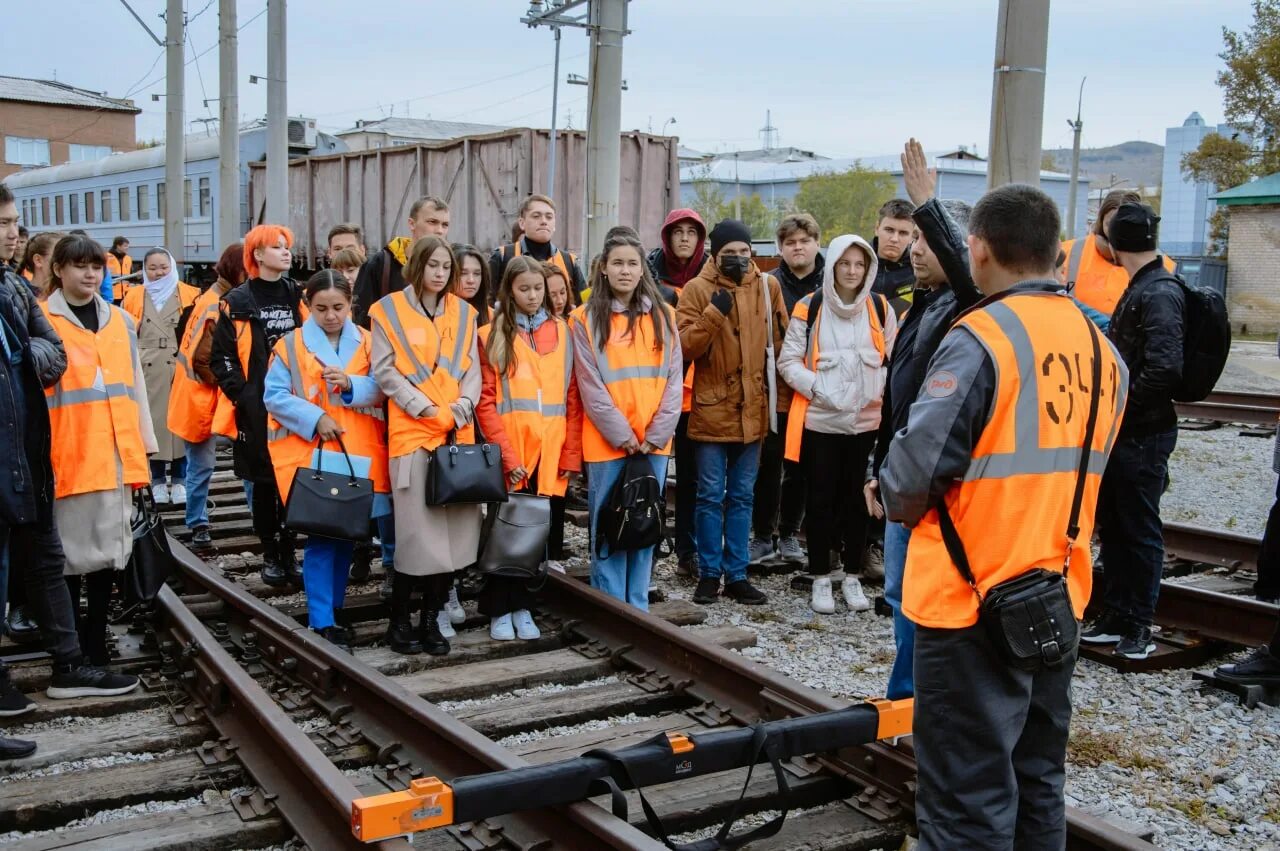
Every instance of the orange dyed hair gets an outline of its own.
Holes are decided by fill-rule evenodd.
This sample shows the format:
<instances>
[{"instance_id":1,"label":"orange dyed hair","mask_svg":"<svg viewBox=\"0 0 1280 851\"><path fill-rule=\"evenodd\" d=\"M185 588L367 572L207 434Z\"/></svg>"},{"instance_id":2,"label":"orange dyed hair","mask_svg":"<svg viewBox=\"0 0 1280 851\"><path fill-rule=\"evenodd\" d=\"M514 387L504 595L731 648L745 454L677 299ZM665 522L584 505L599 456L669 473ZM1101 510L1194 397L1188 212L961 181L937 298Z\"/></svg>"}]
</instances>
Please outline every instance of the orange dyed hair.
<instances>
[{"instance_id":1,"label":"orange dyed hair","mask_svg":"<svg viewBox=\"0 0 1280 851\"><path fill-rule=\"evenodd\" d=\"M282 236L290 249L294 243L294 236L289 228L283 225L265 224L253 227L244 238L243 260L245 270L249 278L257 278L261 270L254 254L257 249L275 246Z\"/></svg>"}]
</instances>

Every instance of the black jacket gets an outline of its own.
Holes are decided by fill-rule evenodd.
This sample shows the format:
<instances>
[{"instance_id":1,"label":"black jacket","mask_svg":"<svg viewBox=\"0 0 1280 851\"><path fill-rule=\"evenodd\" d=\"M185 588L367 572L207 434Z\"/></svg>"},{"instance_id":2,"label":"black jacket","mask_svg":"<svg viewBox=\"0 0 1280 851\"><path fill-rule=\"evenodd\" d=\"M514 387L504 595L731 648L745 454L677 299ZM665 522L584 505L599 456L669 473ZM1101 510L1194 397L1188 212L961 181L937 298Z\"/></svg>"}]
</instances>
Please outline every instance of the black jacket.
<instances>
[{"instance_id":1,"label":"black jacket","mask_svg":"<svg viewBox=\"0 0 1280 851\"><path fill-rule=\"evenodd\" d=\"M554 253L559 253L572 278L568 283L580 295L586 286L585 279L576 258L571 252L559 248L552 243L546 244L531 243L522 236L522 256L530 256L540 261L548 262ZM499 287L507 263L515 255L513 242L495 248L490 258L490 267L493 285L495 289Z\"/></svg>"},{"instance_id":2,"label":"black jacket","mask_svg":"<svg viewBox=\"0 0 1280 851\"><path fill-rule=\"evenodd\" d=\"M780 259L778 267L772 274L778 279L786 306L789 318L797 302L821 288L826 263L823 255L820 251L816 256L814 269L808 275L801 278L796 276L790 269L785 262Z\"/></svg>"},{"instance_id":3,"label":"black jacket","mask_svg":"<svg viewBox=\"0 0 1280 851\"><path fill-rule=\"evenodd\" d=\"M910 300L915 284L914 272L910 262L910 245L905 249L898 261L888 261L879 256L878 247L878 238L873 238L872 247L876 251L878 260L877 275L872 287L872 292L883 295L890 301L900 318L910 305ZM936 203L936 199L930 199L929 203Z\"/></svg>"},{"instance_id":4,"label":"black jacket","mask_svg":"<svg viewBox=\"0 0 1280 851\"><path fill-rule=\"evenodd\" d=\"M7 363L0 363L0 463L0 520L6 524L29 524L46 521L51 514L54 498L54 479L51 461L51 437L49 416L43 390L57 383L67 369L66 354L61 340L24 281L7 268L0 271L0 315L16 337L21 359L15 370L22 386L16 386Z\"/></svg>"},{"instance_id":5,"label":"black jacket","mask_svg":"<svg viewBox=\"0 0 1280 851\"><path fill-rule=\"evenodd\" d=\"M386 295L403 290L405 286L402 272L403 264L384 246L361 266L357 276L352 314L353 321L358 325L367 329L370 327L368 312L372 305ZM385 291L383 287L384 269L387 281Z\"/></svg>"},{"instance_id":6,"label":"black jacket","mask_svg":"<svg viewBox=\"0 0 1280 851\"><path fill-rule=\"evenodd\" d=\"M1176 415L1172 395L1182 378L1185 294L1177 280L1163 268L1163 258L1159 256L1136 273L1115 307L1107 334L1116 347L1129 369L1129 396L1119 433L1120 437L1140 437L1176 428Z\"/></svg>"},{"instance_id":7,"label":"black jacket","mask_svg":"<svg viewBox=\"0 0 1280 851\"><path fill-rule=\"evenodd\" d=\"M237 436L234 446L234 472L240 478L258 482L274 482L273 466L267 448L267 413L263 399L270 354L258 313L258 305L247 282L223 296L221 311L214 330L210 366L222 390L234 404ZM251 336L247 375L244 371L239 358L236 322L246 322ZM294 303L294 320L296 328L302 325L301 303L296 285L286 277L285 282Z\"/></svg>"}]
</instances>

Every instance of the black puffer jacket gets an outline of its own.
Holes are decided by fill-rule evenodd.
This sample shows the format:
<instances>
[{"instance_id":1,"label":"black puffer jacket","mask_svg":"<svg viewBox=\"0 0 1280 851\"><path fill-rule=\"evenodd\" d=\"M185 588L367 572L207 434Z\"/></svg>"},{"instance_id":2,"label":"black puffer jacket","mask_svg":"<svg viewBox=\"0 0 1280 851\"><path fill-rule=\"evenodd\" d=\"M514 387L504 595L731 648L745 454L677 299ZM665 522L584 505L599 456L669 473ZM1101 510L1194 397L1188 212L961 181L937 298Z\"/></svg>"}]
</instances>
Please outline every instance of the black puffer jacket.
<instances>
[{"instance_id":1,"label":"black puffer jacket","mask_svg":"<svg viewBox=\"0 0 1280 851\"><path fill-rule=\"evenodd\" d=\"M1107 334L1116 347L1129 369L1129 395L1120 432L1120 437L1142 437L1176 428L1177 420L1172 395L1182 378L1185 294L1177 280L1163 268L1163 258L1159 256L1136 273L1115 307Z\"/></svg>"},{"instance_id":2,"label":"black puffer jacket","mask_svg":"<svg viewBox=\"0 0 1280 851\"><path fill-rule=\"evenodd\" d=\"M16 338L16 349L21 352L22 362L18 367L22 388L14 386L7 364L0 363L0 463L0 520L7 524L30 524L46 519L52 510L54 495L54 479L51 461L51 439L49 415L43 389L56 384L68 367L62 341L39 306L27 285L7 267L0 271L0 316ZM20 423L17 416L23 410L26 415Z\"/></svg>"},{"instance_id":3,"label":"black puffer jacket","mask_svg":"<svg viewBox=\"0 0 1280 851\"><path fill-rule=\"evenodd\" d=\"M796 276L784 261L780 259L778 267L772 273L779 281L789 317L798 302L821 287L826 262L823 254L820 252L816 255L814 268L807 276L801 277Z\"/></svg>"},{"instance_id":4,"label":"black puffer jacket","mask_svg":"<svg viewBox=\"0 0 1280 851\"><path fill-rule=\"evenodd\" d=\"M872 287L872 292L886 297L891 303L899 317L910 307L912 294L915 284L915 276L910 260L910 245L896 261L889 261L879 256L877 237L872 242L873 249L876 250L878 260L877 275Z\"/></svg>"}]
</instances>

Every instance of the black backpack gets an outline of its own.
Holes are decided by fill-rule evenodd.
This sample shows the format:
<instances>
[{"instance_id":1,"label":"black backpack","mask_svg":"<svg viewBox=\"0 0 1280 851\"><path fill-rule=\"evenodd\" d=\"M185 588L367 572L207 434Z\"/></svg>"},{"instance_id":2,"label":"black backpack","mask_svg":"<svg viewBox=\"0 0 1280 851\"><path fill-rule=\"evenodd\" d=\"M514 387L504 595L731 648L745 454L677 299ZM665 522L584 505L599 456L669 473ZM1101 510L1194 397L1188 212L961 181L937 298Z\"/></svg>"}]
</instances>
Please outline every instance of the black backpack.
<instances>
[{"instance_id":1,"label":"black backpack","mask_svg":"<svg viewBox=\"0 0 1280 851\"><path fill-rule=\"evenodd\" d=\"M1229 354L1231 342L1231 331L1224 297L1217 291L1187 284L1180 276L1170 275L1164 279L1174 281L1182 288L1185 298L1182 379L1172 394L1175 401L1196 402L1205 399L1213 389L1223 371Z\"/></svg>"},{"instance_id":2,"label":"black backpack","mask_svg":"<svg viewBox=\"0 0 1280 851\"><path fill-rule=\"evenodd\" d=\"M665 495L648 456L637 453L626 457L623 470L598 513L596 523L596 548L598 557L605 558L610 554L623 551L642 549L660 544L665 524Z\"/></svg>"}]
</instances>

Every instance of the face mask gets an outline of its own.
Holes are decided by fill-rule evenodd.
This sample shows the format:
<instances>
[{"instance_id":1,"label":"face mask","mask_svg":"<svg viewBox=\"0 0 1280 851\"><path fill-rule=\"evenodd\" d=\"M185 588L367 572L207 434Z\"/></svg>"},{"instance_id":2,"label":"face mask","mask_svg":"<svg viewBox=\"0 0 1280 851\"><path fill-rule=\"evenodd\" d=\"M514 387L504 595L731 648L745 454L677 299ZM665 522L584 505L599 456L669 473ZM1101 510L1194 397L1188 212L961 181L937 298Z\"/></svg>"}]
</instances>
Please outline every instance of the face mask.
<instances>
[{"instance_id":1,"label":"face mask","mask_svg":"<svg viewBox=\"0 0 1280 851\"><path fill-rule=\"evenodd\" d=\"M735 283L741 283L750 265L750 258L743 256L730 256L722 256L718 261L719 269L724 275Z\"/></svg>"}]
</instances>

